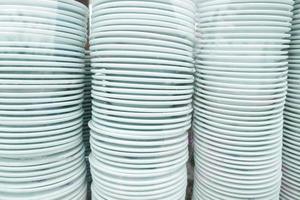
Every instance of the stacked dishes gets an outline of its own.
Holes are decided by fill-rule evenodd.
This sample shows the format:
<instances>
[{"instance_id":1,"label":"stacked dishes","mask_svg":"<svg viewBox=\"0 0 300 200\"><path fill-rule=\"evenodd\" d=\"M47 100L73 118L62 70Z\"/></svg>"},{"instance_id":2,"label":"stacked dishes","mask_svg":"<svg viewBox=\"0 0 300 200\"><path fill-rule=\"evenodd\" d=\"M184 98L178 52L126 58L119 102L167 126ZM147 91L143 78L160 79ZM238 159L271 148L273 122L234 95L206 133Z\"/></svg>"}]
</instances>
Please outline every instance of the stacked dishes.
<instances>
[{"instance_id":1,"label":"stacked dishes","mask_svg":"<svg viewBox=\"0 0 300 200\"><path fill-rule=\"evenodd\" d=\"M195 6L191 0L169 2L164 0L145 0L141 1L131 0L93 0L92 10L90 50L93 76L92 81L92 94L93 100L90 143L92 152L90 156L91 169L93 178L92 191L93 198L99 200L107 199L130 200L140 199L147 200L184 200L186 189L186 162L188 158L187 131L190 126L192 109L191 105L193 89L193 58L194 20Z\"/></svg>"},{"instance_id":2,"label":"stacked dishes","mask_svg":"<svg viewBox=\"0 0 300 200\"><path fill-rule=\"evenodd\" d=\"M250 199L274 200L279 198L281 171L281 159L283 112L286 91L287 61L287 51L293 0L266 0L262 1L258 0L198 0L198 25L197 29L198 39L196 66L196 82L194 108L195 157L196 168L193 200Z\"/></svg>"},{"instance_id":3,"label":"stacked dishes","mask_svg":"<svg viewBox=\"0 0 300 200\"><path fill-rule=\"evenodd\" d=\"M300 189L299 190L300 180L300 169L299 165L300 161L300 155L299 151L300 147L300 134L299 130L300 126L299 124L300 120L300 89L299 85L300 71L299 65L300 61L299 52L300 52L299 43L299 32L300 1L296 0L294 8L294 18L292 24L291 38L291 42L289 52L289 61L288 84L288 90L284 114L284 129L283 136L284 134L283 145L283 168L282 166L283 173L281 193L281 199L284 200L299 199Z\"/></svg>"},{"instance_id":4,"label":"stacked dishes","mask_svg":"<svg viewBox=\"0 0 300 200\"><path fill-rule=\"evenodd\" d=\"M51 0L33 0L29 1L17 0L10 1L0 1L0 58L0 175L0 199L11 200L39 200L43 199L52 200L85 200L86 192L84 150L82 143L82 107L83 89L84 45L86 41L86 18L87 8L76 1L64 0L55 1Z\"/></svg>"}]
</instances>

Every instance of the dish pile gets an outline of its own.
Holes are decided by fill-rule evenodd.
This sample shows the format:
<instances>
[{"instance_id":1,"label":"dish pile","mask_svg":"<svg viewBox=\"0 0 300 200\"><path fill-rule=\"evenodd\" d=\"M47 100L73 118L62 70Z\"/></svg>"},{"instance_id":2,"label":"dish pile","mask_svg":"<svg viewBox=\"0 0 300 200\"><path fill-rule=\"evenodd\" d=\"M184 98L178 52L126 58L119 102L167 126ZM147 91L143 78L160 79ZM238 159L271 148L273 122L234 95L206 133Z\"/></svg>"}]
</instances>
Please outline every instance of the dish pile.
<instances>
[{"instance_id":1,"label":"dish pile","mask_svg":"<svg viewBox=\"0 0 300 200\"><path fill-rule=\"evenodd\" d=\"M43 199L52 200L82 200L86 198L86 190L84 152L82 140L82 111L84 64L84 45L86 41L86 22L87 8L78 2L65 0L56 1L48 0L33 0L29 1L17 0L0 2L0 82L0 199L21 200L39 200Z\"/></svg>"},{"instance_id":2,"label":"dish pile","mask_svg":"<svg viewBox=\"0 0 300 200\"><path fill-rule=\"evenodd\" d=\"M281 200L295 199L299 198L300 168L299 166L300 158L299 150L300 146L299 138L299 134L300 108L299 99L300 101L299 75L300 71L299 66L300 61L299 52L300 52L299 45L299 31L300 1L296 0L295 3L293 13L294 11L294 17L292 23L291 40L289 52L289 60L288 83L288 90L284 113L283 152L283 166L282 168L283 174L281 192Z\"/></svg>"},{"instance_id":3,"label":"dish pile","mask_svg":"<svg viewBox=\"0 0 300 200\"><path fill-rule=\"evenodd\" d=\"M255 0L246 1L242 0L198 0L197 28L198 44L196 50L196 75L193 128L195 135L195 182L193 200L222 199L279 199L281 172L281 157L283 113L287 83L287 70L288 58L287 51L289 40L290 23L292 14L293 0L267 0L262 2Z\"/></svg>"},{"instance_id":4,"label":"dish pile","mask_svg":"<svg viewBox=\"0 0 300 200\"><path fill-rule=\"evenodd\" d=\"M149 200L185 200L187 179L186 162L188 158L188 149L187 132L190 127L191 122L193 83L193 59L194 19L195 7L192 0L171 2L162 0L125 1L121 0L94 0L92 7L91 32L90 41L91 61L93 77L92 82L92 119L90 123L91 133L91 149L90 162L93 181L92 186L92 195L95 200L109 199L130 200L138 199Z\"/></svg>"}]
</instances>

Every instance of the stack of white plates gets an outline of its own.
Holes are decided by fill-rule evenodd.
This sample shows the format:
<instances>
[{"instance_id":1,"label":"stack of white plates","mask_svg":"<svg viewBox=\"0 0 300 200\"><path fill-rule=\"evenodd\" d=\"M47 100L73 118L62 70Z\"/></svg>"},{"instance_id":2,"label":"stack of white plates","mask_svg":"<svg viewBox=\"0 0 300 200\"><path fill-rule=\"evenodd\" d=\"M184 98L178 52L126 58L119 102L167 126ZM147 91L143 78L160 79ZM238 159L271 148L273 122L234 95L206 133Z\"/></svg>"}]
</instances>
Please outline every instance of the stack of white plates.
<instances>
[{"instance_id":1,"label":"stack of white plates","mask_svg":"<svg viewBox=\"0 0 300 200\"><path fill-rule=\"evenodd\" d=\"M11 200L39 200L43 199L52 200L85 200L86 192L84 150L82 143L82 108L81 104L83 96L84 45L86 41L86 18L87 8L76 1L64 0L55 1L51 0L12 0L8 1L0 1L0 104L0 199Z\"/></svg>"},{"instance_id":2,"label":"stack of white plates","mask_svg":"<svg viewBox=\"0 0 300 200\"><path fill-rule=\"evenodd\" d=\"M194 130L195 134L195 158L196 166L195 175L194 200L249 199L256 199L273 200L279 198L281 174L281 157L283 114L287 82L287 50L289 39L290 24L293 4L293 0L198 0L198 24L197 31L199 43L197 47L196 74Z\"/></svg>"},{"instance_id":3,"label":"stack of white plates","mask_svg":"<svg viewBox=\"0 0 300 200\"><path fill-rule=\"evenodd\" d=\"M91 150L90 161L93 180L92 189L92 197L98 200L107 199L130 200L184 200L186 188L186 162L188 158L188 150L187 131L190 127L192 106L191 105L193 89L193 58L194 20L195 7L192 0L178 1L152 0L127 0L94 0L92 5L91 34L91 57L93 77L92 82L92 94L93 100L92 119L90 123L91 133Z\"/></svg>"},{"instance_id":4,"label":"stack of white plates","mask_svg":"<svg viewBox=\"0 0 300 200\"><path fill-rule=\"evenodd\" d=\"M300 151L299 153L300 145L300 87L299 82L300 74L300 70L299 66L300 60L299 51L300 53L299 39L299 35L300 25L299 21L300 17L300 1L296 0L294 7L294 18L292 24L291 38L291 42L289 52L289 61L288 84L288 90L284 114L284 129L283 136L284 134L283 145L283 168L282 166L283 173L281 193L281 199L284 200L299 199L300 191Z\"/></svg>"}]
</instances>

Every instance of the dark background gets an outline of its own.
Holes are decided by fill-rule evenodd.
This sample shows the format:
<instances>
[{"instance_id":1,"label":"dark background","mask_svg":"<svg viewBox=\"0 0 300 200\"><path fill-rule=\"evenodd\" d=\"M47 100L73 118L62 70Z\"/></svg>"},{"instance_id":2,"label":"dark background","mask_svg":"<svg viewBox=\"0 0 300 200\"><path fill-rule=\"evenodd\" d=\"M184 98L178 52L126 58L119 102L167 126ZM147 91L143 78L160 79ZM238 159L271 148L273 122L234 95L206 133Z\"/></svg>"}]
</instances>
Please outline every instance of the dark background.
<instances>
[{"instance_id":1,"label":"dark background","mask_svg":"<svg viewBox=\"0 0 300 200\"><path fill-rule=\"evenodd\" d=\"M88 5L89 0L76 0L86 5Z\"/></svg>"}]
</instances>

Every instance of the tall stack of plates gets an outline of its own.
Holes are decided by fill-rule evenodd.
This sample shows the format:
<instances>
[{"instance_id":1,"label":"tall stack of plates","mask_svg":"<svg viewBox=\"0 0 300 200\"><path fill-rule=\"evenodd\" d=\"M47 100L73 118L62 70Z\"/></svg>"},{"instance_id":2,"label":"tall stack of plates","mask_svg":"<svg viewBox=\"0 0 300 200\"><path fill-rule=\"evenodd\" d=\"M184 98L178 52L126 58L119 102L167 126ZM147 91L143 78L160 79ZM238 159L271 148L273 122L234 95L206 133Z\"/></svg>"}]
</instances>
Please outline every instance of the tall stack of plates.
<instances>
[{"instance_id":1,"label":"tall stack of plates","mask_svg":"<svg viewBox=\"0 0 300 200\"><path fill-rule=\"evenodd\" d=\"M186 169L186 162L188 158L188 150L187 131L190 126L191 120L193 84L193 57L194 21L195 7L192 0L169 1L161 0L93 0L92 10L90 50L93 76L92 81L92 94L93 100L91 128L91 150L90 161L93 181L92 188L92 195L95 200L111 199L126 200L184 200L185 196L187 180Z\"/></svg>"},{"instance_id":2,"label":"tall stack of plates","mask_svg":"<svg viewBox=\"0 0 300 200\"><path fill-rule=\"evenodd\" d=\"M300 87L299 83L300 77L300 55L299 57L300 49L299 43L300 17L300 1L296 0L294 7L294 18L292 24L291 38L291 42L289 52L289 61L288 84L288 90L284 114L284 129L283 136L284 134L283 145L283 165L282 169L283 173L281 193L281 200L294 200L299 199L300 191L300 150L300 122Z\"/></svg>"},{"instance_id":3,"label":"tall stack of plates","mask_svg":"<svg viewBox=\"0 0 300 200\"><path fill-rule=\"evenodd\" d=\"M257 199L272 200L279 199L281 172L281 157L283 114L287 82L287 50L289 39L290 23L292 14L293 0L198 0L198 24L197 31L199 43L197 47L195 97L194 105L195 111L193 128L195 133L195 160L196 166L195 175L196 183L194 189L193 200L250 199Z\"/></svg>"},{"instance_id":4,"label":"tall stack of plates","mask_svg":"<svg viewBox=\"0 0 300 200\"><path fill-rule=\"evenodd\" d=\"M81 200L85 199L86 192L84 150L82 139L82 111L84 64L84 45L86 41L86 18L87 8L76 1L64 0L55 1L51 0L12 0L8 1L0 1L0 127L0 199L7 200Z\"/></svg>"}]
</instances>

